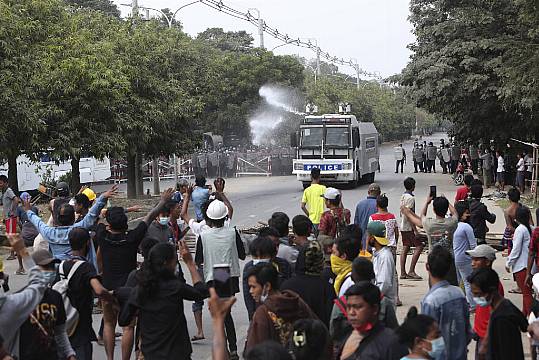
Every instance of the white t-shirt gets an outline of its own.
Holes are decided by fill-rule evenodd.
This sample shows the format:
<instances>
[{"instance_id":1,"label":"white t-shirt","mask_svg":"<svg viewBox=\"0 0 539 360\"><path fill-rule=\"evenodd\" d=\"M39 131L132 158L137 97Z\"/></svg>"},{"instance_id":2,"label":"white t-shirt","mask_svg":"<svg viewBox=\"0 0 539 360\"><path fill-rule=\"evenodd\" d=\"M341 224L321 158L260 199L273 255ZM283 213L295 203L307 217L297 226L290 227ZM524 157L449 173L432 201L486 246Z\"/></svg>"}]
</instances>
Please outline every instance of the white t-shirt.
<instances>
[{"instance_id":1,"label":"white t-shirt","mask_svg":"<svg viewBox=\"0 0 539 360\"><path fill-rule=\"evenodd\" d=\"M523 158L520 158L517 164L517 171L526 171L526 166Z\"/></svg>"},{"instance_id":2,"label":"white t-shirt","mask_svg":"<svg viewBox=\"0 0 539 360\"><path fill-rule=\"evenodd\" d=\"M504 168L504 160L502 156L499 156L497 159L497 172L500 173L505 171Z\"/></svg>"},{"instance_id":3,"label":"white t-shirt","mask_svg":"<svg viewBox=\"0 0 539 360\"><path fill-rule=\"evenodd\" d=\"M339 297L345 296L344 295L348 288L349 288L355 284L353 280L352 281L351 273L350 273L342 284L339 293Z\"/></svg>"},{"instance_id":4,"label":"white t-shirt","mask_svg":"<svg viewBox=\"0 0 539 360\"><path fill-rule=\"evenodd\" d=\"M412 212L415 212L415 197L411 194L409 192L405 192L401 197L400 202L400 206L404 206L412 210ZM407 217L402 215L402 213L400 214L401 218L400 229L402 231L413 231L413 229L412 225L407 218Z\"/></svg>"}]
</instances>

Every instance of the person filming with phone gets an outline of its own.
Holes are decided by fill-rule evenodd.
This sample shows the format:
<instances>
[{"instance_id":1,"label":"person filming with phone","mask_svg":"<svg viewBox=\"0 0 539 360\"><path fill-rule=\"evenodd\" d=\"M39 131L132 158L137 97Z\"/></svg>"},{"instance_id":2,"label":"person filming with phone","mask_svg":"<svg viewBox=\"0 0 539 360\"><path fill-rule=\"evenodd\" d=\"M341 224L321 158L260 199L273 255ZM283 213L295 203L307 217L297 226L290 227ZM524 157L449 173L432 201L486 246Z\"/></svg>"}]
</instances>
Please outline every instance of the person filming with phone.
<instances>
[{"instance_id":1,"label":"person filming with phone","mask_svg":"<svg viewBox=\"0 0 539 360\"><path fill-rule=\"evenodd\" d=\"M401 205L401 213L408 218L411 223L417 227L425 230L428 239L429 251L430 253L435 246L441 246L448 250L453 256L453 235L458 225L458 215L455 209L443 195L437 197L436 186L431 186L429 195L419 216L414 213L407 207ZM450 269L445 279L452 285L458 286L456 270L453 260ZM433 204L433 209L435 217L427 217L428 208L431 203ZM446 217L448 209L451 215L450 217Z\"/></svg>"}]
</instances>

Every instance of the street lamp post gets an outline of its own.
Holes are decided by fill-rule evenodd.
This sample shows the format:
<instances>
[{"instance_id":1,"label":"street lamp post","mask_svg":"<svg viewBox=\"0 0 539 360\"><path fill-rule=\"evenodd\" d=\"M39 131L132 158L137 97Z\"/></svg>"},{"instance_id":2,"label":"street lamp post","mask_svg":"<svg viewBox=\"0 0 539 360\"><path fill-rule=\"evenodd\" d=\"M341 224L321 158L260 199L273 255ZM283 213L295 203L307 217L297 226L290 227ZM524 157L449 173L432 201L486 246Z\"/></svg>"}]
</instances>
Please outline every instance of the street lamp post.
<instances>
[{"instance_id":1,"label":"street lamp post","mask_svg":"<svg viewBox=\"0 0 539 360\"><path fill-rule=\"evenodd\" d=\"M260 11L256 8L249 8L248 11L252 10L257 12L258 27L260 40L260 48L264 49L264 36L263 38L264 32L264 22L261 17L260 15Z\"/></svg>"}]
</instances>

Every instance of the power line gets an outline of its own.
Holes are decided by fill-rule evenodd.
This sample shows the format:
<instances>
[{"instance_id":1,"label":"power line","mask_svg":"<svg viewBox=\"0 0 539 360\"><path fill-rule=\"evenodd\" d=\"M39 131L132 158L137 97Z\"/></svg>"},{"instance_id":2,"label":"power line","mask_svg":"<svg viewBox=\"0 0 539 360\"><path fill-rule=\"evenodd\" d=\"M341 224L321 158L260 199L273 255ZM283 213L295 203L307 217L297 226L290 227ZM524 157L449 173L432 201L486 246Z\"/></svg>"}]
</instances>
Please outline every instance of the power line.
<instances>
[{"instance_id":1,"label":"power line","mask_svg":"<svg viewBox=\"0 0 539 360\"><path fill-rule=\"evenodd\" d=\"M359 75L364 75L368 77L379 78L381 77L375 72L368 72L360 68L358 63L351 59L347 61L343 58L339 58L323 51L318 45L314 45L310 40L306 42L297 37L297 39L289 36L289 35L269 26L263 21L262 24L262 30L274 38L285 43L312 50L319 56L325 59L329 62L335 64L352 67L357 72L359 82ZM256 26L260 26L259 19L254 17L249 11L243 12L230 7L223 3L222 0L201 0L201 3L205 5L235 18L246 21Z\"/></svg>"}]
</instances>

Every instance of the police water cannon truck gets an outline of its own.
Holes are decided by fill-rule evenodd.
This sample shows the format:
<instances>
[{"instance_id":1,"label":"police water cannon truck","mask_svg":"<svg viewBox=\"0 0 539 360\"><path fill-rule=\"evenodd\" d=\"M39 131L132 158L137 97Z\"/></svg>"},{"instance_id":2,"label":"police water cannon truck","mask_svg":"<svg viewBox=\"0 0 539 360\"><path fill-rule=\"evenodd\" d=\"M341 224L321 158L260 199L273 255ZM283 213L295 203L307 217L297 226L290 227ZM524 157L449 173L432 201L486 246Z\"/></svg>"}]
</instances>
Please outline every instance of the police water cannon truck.
<instances>
[{"instance_id":1,"label":"police water cannon truck","mask_svg":"<svg viewBox=\"0 0 539 360\"><path fill-rule=\"evenodd\" d=\"M310 185L311 168L319 168L321 172L321 182L325 184L348 184L354 187L362 183L372 183L375 179L375 173L379 168L379 133L372 122L359 122L356 117L350 113L350 104L339 104L339 113L318 115L312 114L317 111L316 106L309 104L306 109L308 114L301 122L299 131L291 135L291 146L296 148L296 155L293 161L293 172L302 183L304 188Z\"/></svg>"}]
</instances>

